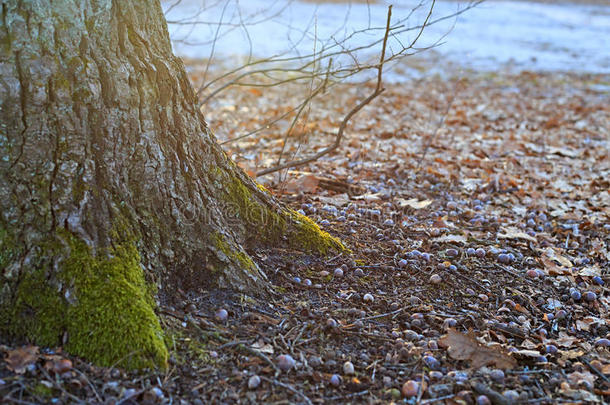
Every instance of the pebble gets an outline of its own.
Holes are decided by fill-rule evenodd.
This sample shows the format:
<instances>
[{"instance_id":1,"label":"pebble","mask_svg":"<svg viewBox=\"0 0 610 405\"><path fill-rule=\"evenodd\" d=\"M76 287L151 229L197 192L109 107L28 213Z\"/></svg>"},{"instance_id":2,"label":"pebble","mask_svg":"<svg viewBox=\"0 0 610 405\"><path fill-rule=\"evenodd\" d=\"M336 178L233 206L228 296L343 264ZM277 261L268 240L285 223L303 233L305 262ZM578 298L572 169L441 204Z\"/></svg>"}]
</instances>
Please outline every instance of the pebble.
<instances>
[{"instance_id":1,"label":"pebble","mask_svg":"<svg viewBox=\"0 0 610 405\"><path fill-rule=\"evenodd\" d=\"M220 308L222 309L218 309L215 314L215 318L219 321L223 322L227 320L228 316L228 312L226 309Z\"/></svg>"},{"instance_id":2,"label":"pebble","mask_svg":"<svg viewBox=\"0 0 610 405\"><path fill-rule=\"evenodd\" d=\"M326 326L330 328L334 328L338 327L338 325L337 321L331 318L328 318L326 322Z\"/></svg>"},{"instance_id":3,"label":"pebble","mask_svg":"<svg viewBox=\"0 0 610 405\"><path fill-rule=\"evenodd\" d=\"M423 361L426 366L433 370L440 368L440 362L434 357L430 355L427 355L423 357Z\"/></svg>"},{"instance_id":4,"label":"pebble","mask_svg":"<svg viewBox=\"0 0 610 405\"><path fill-rule=\"evenodd\" d=\"M433 274L430 278L429 281L433 284L440 284L442 282L442 278L437 274Z\"/></svg>"},{"instance_id":5,"label":"pebble","mask_svg":"<svg viewBox=\"0 0 610 405\"><path fill-rule=\"evenodd\" d=\"M320 277L325 277L329 275L330 274L329 272L324 270L325 271L322 271L319 273Z\"/></svg>"},{"instance_id":6,"label":"pebble","mask_svg":"<svg viewBox=\"0 0 610 405\"><path fill-rule=\"evenodd\" d=\"M477 248L475 252L477 256L477 257L481 258L485 257L486 253L485 249L481 248Z\"/></svg>"},{"instance_id":7,"label":"pebble","mask_svg":"<svg viewBox=\"0 0 610 405\"><path fill-rule=\"evenodd\" d=\"M559 351L558 350L557 346L553 345L549 344L551 345L546 345L545 348L546 353L551 354L555 354Z\"/></svg>"},{"instance_id":8,"label":"pebble","mask_svg":"<svg viewBox=\"0 0 610 405\"><path fill-rule=\"evenodd\" d=\"M354 271L354 276L359 277L363 277L365 275L363 270L360 268L356 268Z\"/></svg>"},{"instance_id":9,"label":"pebble","mask_svg":"<svg viewBox=\"0 0 610 405\"><path fill-rule=\"evenodd\" d=\"M598 339L595 343L596 346L606 347L610 347L610 340L605 338L600 338L602 339Z\"/></svg>"},{"instance_id":10,"label":"pebble","mask_svg":"<svg viewBox=\"0 0 610 405\"><path fill-rule=\"evenodd\" d=\"M398 263L398 265L400 268L404 268L407 267L408 263L409 262L405 259L401 259Z\"/></svg>"},{"instance_id":11,"label":"pebble","mask_svg":"<svg viewBox=\"0 0 610 405\"><path fill-rule=\"evenodd\" d=\"M409 380L403 384L402 389L402 395L405 397L409 398L417 396L419 392L419 387L420 387L419 383L413 380Z\"/></svg>"},{"instance_id":12,"label":"pebble","mask_svg":"<svg viewBox=\"0 0 610 405\"><path fill-rule=\"evenodd\" d=\"M435 370L433 370L429 372L429 378L433 380L441 380L443 377L444 376L442 372Z\"/></svg>"},{"instance_id":13,"label":"pebble","mask_svg":"<svg viewBox=\"0 0 610 405\"><path fill-rule=\"evenodd\" d=\"M343 364L343 373L347 375L352 375L355 373L354 366L350 361L348 361Z\"/></svg>"},{"instance_id":14,"label":"pebble","mask_svg":"<svg viewBox=\"0 0 610 405\"><path fill-rule=\"evenodd\" d=\"M519 394L517 391L513 390L505 390L502 394L506 399L512 403L514 403L518 401L519 399Z\"/></svg>"},{"instance_id":15,"label":"pebble","mask_svg":"<svg viewBox=\"0 0 610 405\"><path fill-rule=\"evenodd\" d=\"M592 279L593 282L598 285L604 285L605 283L603 279L599 276L594 276Z\"/></svg>"},{"instance_id":16,"label":"pebble","mask_svg":"<svg viewBox=\"0 0 610 405\"><path fill-rule=\"evenodd\" d=\"M304 281L303 279L303 284L307 286L311 286L312 285L312 281L309 279L305 279Z\"/></svg>"},{"instance_id":17,"label":"pebble","mask_svg":"<svg viewBox=\"0 0 610 405\"><path fill-rule=\"evenodd\" d=\"M446 253L447 256L453 258L453 257L457 257L459 253L457 249L452 248L448 248L450 249L447 249L445 253Z\"/></svg>"},{"instance_id":18,"label":"pebble","mask_svg":"<svg viewBox=\"0 0 610 405\"><path fill-rule=\"evenodd\" d=\"M292 356L287 354L285 355L279 355L276 359L278 367L283 371L288 371L293 368L296 364L296 362Z\"/></svg>"},{"instance_id":19,"label":"pebble","mask_svg":"<svg viewBox=\"0 0 610 405\"><path fill-rule=\"evenodd\" d=\"M584 295L584 299L589 302L595 301L597 298L597 296L595 292L591 291L586 291Z\"/></svg>"},{"instance_id":20,"label":"pebble","mask_svg":"<svg viewBox=\"0 0 610 405\"><path fill-rule=\"evenodd\" d=\"M492 403L490 399L487 396L483 395L479 395L476 399L476 404L479 405L491 405Z\"/></svg>"},{"instance_id":21,"label":"pebble","mask_svg":"<svg viewBox=\"0 0 610 405\"><path fill-rule=\"evenodd\" d=\"M498 369L493 369L495 370L491 370L490 375L489 373L491 379L497 382L499 382L503 381L505 377L505 373L502 370Z\"/></svg>"},{"instance_id":22,"label":"pebble","mask_svg":"<svg viewBox=\"0 0 610 405\"><path fill-rule=\"evenodd\" d=\"M366 302L372 303L374 301L374 297L369 293L368 293L363 296L363 301Z\"/></svg>"},{"instance_id":23,"label":"pebble","mask_svg":"<svg viewBox=\"0 0 610 405\"><path fill-rule=\"evenodd\" d=\"M308 361L309 365L313 367L317 367L321 365L322 364L322 360L321 357L317 356L311 356Z\"/></svg>"},{"instance_id":24,"label":"pebble","mask_svg":"<svg viewBox=\"0 0 610 405\"><path fill-rule=\"evenodd\" d=\"M341 378L339 375L335 374L333 374L330 378L330 384L336 387L340 385L341 383Z\"/></svg>"},{"instance_id":25,"label":"pebble","mask_svg":"<svg viewBox=\"0 0 610 405\"><path fill-rule=\"evenodd\" d=\"M388 376L384 376L383 379L383 383L384 387L388 388L392 386L392 378Z\"/></svg>"},{"instance_id":26,"label":"pebble","mask_svg":"<svg viewBox=\"0 0 610 405\"><path fill-rule=\"evenodd\" d=\"M340 268L336 268L334 271L334 276L339 278L342 277L343 277L344 273L342 269Z\"/></svg>"},{"instance_id":27,"label":"pebble","mask_svg":"<svg viewBox=\"0 0 610 405\"><path fill-rule=\"evenodd\" d=\"M260 377L258 375L254 375L250 377L248 381L248 388L251 389L255 389L260 385L261 381Z\"/></svg>"}]
</instances>

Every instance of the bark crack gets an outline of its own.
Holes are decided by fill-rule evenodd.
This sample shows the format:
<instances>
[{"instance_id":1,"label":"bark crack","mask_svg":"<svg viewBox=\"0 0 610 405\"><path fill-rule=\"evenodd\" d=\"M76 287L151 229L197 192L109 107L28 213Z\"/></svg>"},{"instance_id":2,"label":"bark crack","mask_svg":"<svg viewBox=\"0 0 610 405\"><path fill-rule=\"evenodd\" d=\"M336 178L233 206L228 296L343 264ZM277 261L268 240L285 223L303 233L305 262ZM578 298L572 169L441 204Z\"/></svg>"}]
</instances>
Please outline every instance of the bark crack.
<instances>
[{"instance_id":1,"label":"bark crack","mask_svg":"<svg viewBox=\"0 0 610 405\"><path fill-rule=\"evenodd\" d=\"M13 169L20 160L23 154L26 140L26 132L28 128L26 107L27 109L27 98L25 86L27 84L22 70L21 61L21 52L19 50L15 52L15 62L18 78L20 85L20 101L21 119L23 127L20 136L21 141L18 154L14 162L10 165L9 169Z\"/></svg>"}]
</instances>

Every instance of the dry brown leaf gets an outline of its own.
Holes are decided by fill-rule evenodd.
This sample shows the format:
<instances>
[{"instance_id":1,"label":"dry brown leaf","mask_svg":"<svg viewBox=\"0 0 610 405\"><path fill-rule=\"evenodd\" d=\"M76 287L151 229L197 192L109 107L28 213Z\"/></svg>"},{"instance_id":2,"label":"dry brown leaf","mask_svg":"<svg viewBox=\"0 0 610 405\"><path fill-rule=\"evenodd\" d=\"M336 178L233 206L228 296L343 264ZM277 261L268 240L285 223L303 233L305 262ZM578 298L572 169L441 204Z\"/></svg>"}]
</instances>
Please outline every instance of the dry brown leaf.
<instances>
[{"instance_id":1,"label":"dry brown leaf","mask_svg":"<svg viewBox=\"0 0 610 405\"><path fill-rule=\"evenodd\" d=\"M8 352L8 356L5 360L8 366L9 370L13 371L18 374L22 374L26 372L26 367L30 364L35 362L38 358L38 352L39 348L36 346L23 346L25 347L18 348Z\"/></svg>"},{"instance_id":2,"label":"dry brown leaf","mask_svg":"<svg viewBox=\"0 0 610 405\"><path fill-rule=\"evenodd\" d=\"M453 359L460 360L470 360L472 368L477 369L484 366L493 364L495 367L503 369L511 369L517 366L516 360L510 356L500 347L487 347L477 341L473 332L469 331L467 335L459 332L454 329L449 329L447 334L438 341L439 345L447 348L449 354Z\"/></svg>"},{"instance_id":3,"label":"dry brown leaf","mask_svg":"<svg viewBox=\"0 0 610 405\"><path fill-rule=\"evenodd\" d=\"M319 180L315 175L306 175L297 179L287 182L285 186L285 190L289 193L293 194L302 192L309 193L314 193L317 188Z\"/></svg>"}]
</instances>

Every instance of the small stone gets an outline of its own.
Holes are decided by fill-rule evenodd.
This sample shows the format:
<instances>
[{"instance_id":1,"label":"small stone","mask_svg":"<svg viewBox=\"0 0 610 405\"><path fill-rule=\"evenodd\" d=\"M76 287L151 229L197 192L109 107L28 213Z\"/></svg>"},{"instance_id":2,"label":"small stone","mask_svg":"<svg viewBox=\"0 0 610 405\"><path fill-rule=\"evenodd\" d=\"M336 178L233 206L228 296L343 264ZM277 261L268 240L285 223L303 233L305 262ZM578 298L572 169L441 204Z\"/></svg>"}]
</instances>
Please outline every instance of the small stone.
<instances>
[{"instance_id":1,"label":"small stone","mask_svg":"<svg viewBox=\"0 0 610 405\"><path fill-rule=\"evenodd\" d=\"M605 283L603 279L599 276L594 276L592 279L593 282L598 285L604 285Z\"/></svg>"},{"instance_id":2,"label":"small stone","mask_svg":"<svg viewBox=\"0 0 610 405\"><path fill-rule=\"evenodd\" d=\"M505 390L502 394L506 399L512 403L513 403L517 402L519 398L519 394L517 391L513 390Z\"/></svg>"},{"instance_id":3,"label":"small stone","mask_svg":"<svg viewBox=\"0 0 610 405\"><path fill-rule=\"evenodd\" d=\"M530 269L526 271L526 276L530 278L538 278L539 275L537 270L535 269Z\"/></svg>"},{"instance_id":4,"label":"small stone","mask_svg":"<svg viewBox=\"0 0 610 405\"><path fill-rule=\"evenodd\" d=\"M350 361L348 361L343 364L343 373L347 375L351 375L355 373L354 366Z\"/></svg>"},{"instance_id":5,"label":"small stone","mask_svg":"<svg viewBox=\"0 0 610 405\"><path fill-rule=\"evenodd\" d=\"M422 359L425 365L429 368L433 370L440 368L440 362L434 357L430 355L426 355Z\"/></svg>"},{"instance_id":6,"label":"small stone","mask_svg":"<svg viewBox=\"0 0 610 405\"><path fill-rule=\"evenodd\" d=\"M595 301L597 298L597 296L595 292L591 291L586 291L584 295L584 299L589 302Z\"/></svg>"},{"instance_id":7,"label":"small stone","mask_svg":"<svg viewBox=\"0 0 610 405\"><path fill-rule=\"evenodd\" d=\"M308 364L313 367L319 367L321 364L322 366L322 361L321 357L317 356L311 356L308 361Z\"/></svg>"},{"instance_id":8,"label":"small stone","mask_svg":"<svg viewBox=\"0 0 610 405\"><path fill-rule=\"evenodd\" d=\"M354 276L359 277L363 277L365 275L363 270L360 268L356 268L354 271Z\"/></svg>"},{"instance_id":9,"label":"small stone","mask_svg":"<svg viewBox=\"0 0 610 405\"><path fill-rule=\"evenodd\" d=\"M320 277L327 277L330 273L328 271L324 270L319 273Z\"/></svg>"},{"instance_id":10,"label":"small stone","mask_svg":"<svg viewBox=\"0 0 610 405\"><path fill-rule=\"evenodd\" d=\"M261 382L261 378L257 375L254 375L250 377L248 381L248 388L251 389L255 389L259 386Z\"/></svg>"},{"instance_id":11,"label":"small stone","mask_svg":"<svg viewBox=\"0 0 610 405\"><path fill-rule=\"evenodd\" d=\"M293 368L296 364L296 362L292 356L287 354L285 355L279 355L276 359L278 367L283 371L288 371Z\"/></svg>"},{"instance_id":12,"label":"small stone","mask_svg":"<svg viewBox=\"0 0 610 405\"><path fill-rule=\"evenodd\" d=\"M369 293L368 293L364 295L363 300L364 302L371 303L374 301L374 297Z\"/></svg>"},{"instance_id":13,"label":"small stone","mask_svg":"<svg viewBox=\"0 0 610 405\"><path fill-rule=\"evenodd\" d=\"M227 320L228 318L228 311L225 309L221 308L216 311L215 316L216 320L223 322Z\"/></svg>"},{"instance_id":14,"label":"small stone","mask_svg":"<svg viewBox=\"0 0 610 405\"><path fill-rule=\"evenodd\" d=\"M401 391L395 388L393 388L389 390L389 395L395 400L399 400L401 396Z\"/></svg>"},{"instance_id":15,"label":"small stone","mask_svg":"<svg viewBox=\"0 0 610 405\"><path fill-rule=\"evenodd\" d=\"M551 354L555 354L559 351L558 350L557 346L550 344L548 345L546 345L545 348L546 353Z\"/></svg>"},{"instance_id":16,"label":"small stone","mask_svg":"<svg viewBox=\"0 0 610 405\"><path fill-rule=\"evenodd\" d=\"M487 396L483 395L479 395L476 399L476 405L491 405L492 403L490 399Z\"/></svg>"},{"instance_id":17,"label":"small stone","mask_svg":"<svg viewBox=\"0 0 610 405\"><path fill-rule=\"evenodd\" d=\"M433 370L429 372L429 378L433 380L441 380L443 377L444 376L442 372L441 371Z\"/></svg>"},{"instance_id":18,"label":"small stone","mask_svg":"<svg viewBox=\"0 0 610 405\"><path fill-rule=\"evenodd\" d=\"M570 297L575 301L579 301L581 298L581 294L578 290L574 289L573 288L570 292Z\"/></svg>"},{"instance_id":19,"label":"small stone","mask_svg":"<svg viewBox=\"0 0 610 405\"><path fill-rule=\"evenodd\" d=\"M340 268L336 268L334 271L334 276L338 278L339 278L343 277L344 273L342 269Z\"/></svg>"},{"instance_id":20,"label":"small stone","mask_svg":"<svg viewBox=\"0 0 610 405\"><path fill-rule=\"evenodd\" d=\"M336 387L340 385L341 383L341 376L337 375L338 374L333 374L330 378L330 384Z\"/></svg>"},{"instance_id":21,"label":"small stone","mask_svg":"<svg viewBox=\"0 0 610 405\"><path fill-rule=\"evenodd\" d=\"M398 266L401 268L404 268L408 266L408 261L406 259L402 259L398 262Z\"/></svg>"},{"instance_id":22,"label":"small stone","mask_svg":"<svg viewBox=\"0 0 610 405\"><path fill-rule=\"evenodd\" d=\"M418 395L420 386L419 383L413 380L409 380L403 384L402 389L402 395L405 397L409 398L414 397Z\"/></svg>"},{"instance_id":23,"label":"small stone","mask_svg":"<svg viewBox=\"0 0 610 405\"><path fill-rule=\"evenodd\" d=\"M610 340L605 338L600 338L602 339L598 339L595 343L596 346L605 347L610 347Z\"/></svg>"},{"instance_id":24,"label":"small stone","mask_svg":"<svg viewBox=\"0 0 610 405\"><path fill-rule=\"evenodd\" d=\"M392 378L388 376L384 376L383 379L383 383L384 387L388 388L392 386Z\"/></svg>"},{"instance_id":25,"label":"small stone","mask_svg":"<svg viewBox=\"0 0 610 405\"><path fill-rule=\"evenodd\" d=\"M450 248L445 251L445 252L447 256L452 258L457 257L459 253L457 249L451 248Z\"/></svg>"},{"instance_id":26,"label":"small stone","mask_svg":"<svg viewBox=\"0 0 610 405\"><path fill-rule=\"evenodd\" d=\"M304 281L303 279L303 284L306 286L312 286L312 281L309 279L305 279Z\"/></svg>"},{"instance_id":27,"label":"small stone","mask_svg":"<svg viewBox=\"0 0 610 405\"><path fill-rule=\"evenodd\" d=\"M434 274L430 277L429 281L433 284L439 284L443 281L442 280L441 276L437 274Z\"/></svg>"},{"instance_id":28,"label":"small stone","mask_svg":"<svg viewBox=\"0 0 610 405\"><path fill-rule=\"evenodd\" d=\"M332 318L328 318L326 322L326 326L330 328L334 328L338 327L338 325L337 321Z\"/></svg>"},{"instance_id":29,"label":"small stone","mask_svg":"<svg viewBox=\"0 0 610 405\"><path fill-rule=\"evenodd\" d=\"M298 277L293 277L293 281L296 283L301 283L301 279Z\"/></svg>"},{"instance_id":30,"label":"small stone","mask_svg":"<svg viewBox=\"0 0 610 405\"><path fill-rule=\"evenodd\" d=\"M505 376L505 374L502 370L498 369L492 369L490 373L490 378L496 382L500 382L504 380Z\"/></svg>"},{"instance_id":31,"label":"small stone","mask_svg":"<svg viewBox=\"0 0 610 405\"><path fill-rule=\"evenodd\" d=\"M477 248L475 251L475 254L480 258L484 258L486 254L486 253L485 249L481 248Z\"/></svg>"}]
</instances>

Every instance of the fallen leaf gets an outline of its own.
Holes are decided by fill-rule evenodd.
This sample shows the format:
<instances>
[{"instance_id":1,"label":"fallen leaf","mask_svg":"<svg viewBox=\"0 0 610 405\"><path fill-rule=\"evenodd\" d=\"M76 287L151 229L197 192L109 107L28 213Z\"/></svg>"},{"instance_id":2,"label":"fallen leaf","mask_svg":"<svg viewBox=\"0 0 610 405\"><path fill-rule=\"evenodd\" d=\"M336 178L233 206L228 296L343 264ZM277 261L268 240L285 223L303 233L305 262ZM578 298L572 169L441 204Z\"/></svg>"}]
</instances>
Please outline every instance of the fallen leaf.
<instances>
[{"instance_id":1,"label":"fallen leaf","mask_svg":"<svg viewBox=\"0 0 610 405\"><path fill-rule=\"evenodd\" d=\"M449 329L447 334L438 341L439 345L447 348L451 358L458 360L470 360L472 368L478 369L484 366L493 364L496 368L507 369L511 369L517 366L516 360L509 355L501 348L497 346L493 347L489 347L482 344L477 341L473 332L469 331L467 335L459 332L454 329Z\"/></svg>"},{"instance_id":2,"label":"fallen leaf","mask_svg":"<svg viewBox=\"0 0 610 405\"><path fill-rule=\"evenodd\" d=\"M8 366L9 370L13 371L18 374L22 374L26 372L26 367L30 364L34 363L38 358L38 352L39 348L36 346L26 346L19 348L9 351L8 356L5 360Z\"/></svg>"},{"instance_id":3,"label":"fallen leaf","mask_svg":"<svg viewBox=\"0 0 610 405\"><path fill-rule=\"evenodd\" d=\"M430 205L433 201L431 200L418 200L417 198L413 198L408 200L402 199L401 200L400 198L396 200L398 204L399 207L402 208L409 207L415 209L421 209L426 207Z\"/></svg>"},{"instance_id":4,"label":"fallen leaf","mask_svg":"<svg viewBox=\"0 0 610 405\"><path fill-rule=\"evenodd\" d=\"M526 233L515 227L508 227L504 228L499 228L502 233L498 233L498 238L505 239L522 239L534 242L538 242L536 238Z\"/></svg>"},{"instance_id":5,"label":"fallen leaf","mask_svg":"<svg viewBox=\"0 0 610 405\"><path fill-rule=\"evenodd\" d=\"M445 235L432 239L432 242L441 243L460 243L465 244L467 241L466 237L463 235L447 234L449 235Z\"/></svg>"},{"instance_id":6,"label":"fallen leaf","mask_svg":"<svg viewBox=\"0 0 610 405\"><path fill-rule=\"evenodd\" d=\"M577 274L581 276L587 276L592 277L597 276L601 276L602 272L601 273L601 268L596 264L595 264L591 266L584 267L580 270L579 270Z\"/></svg>"}]
</instances>

